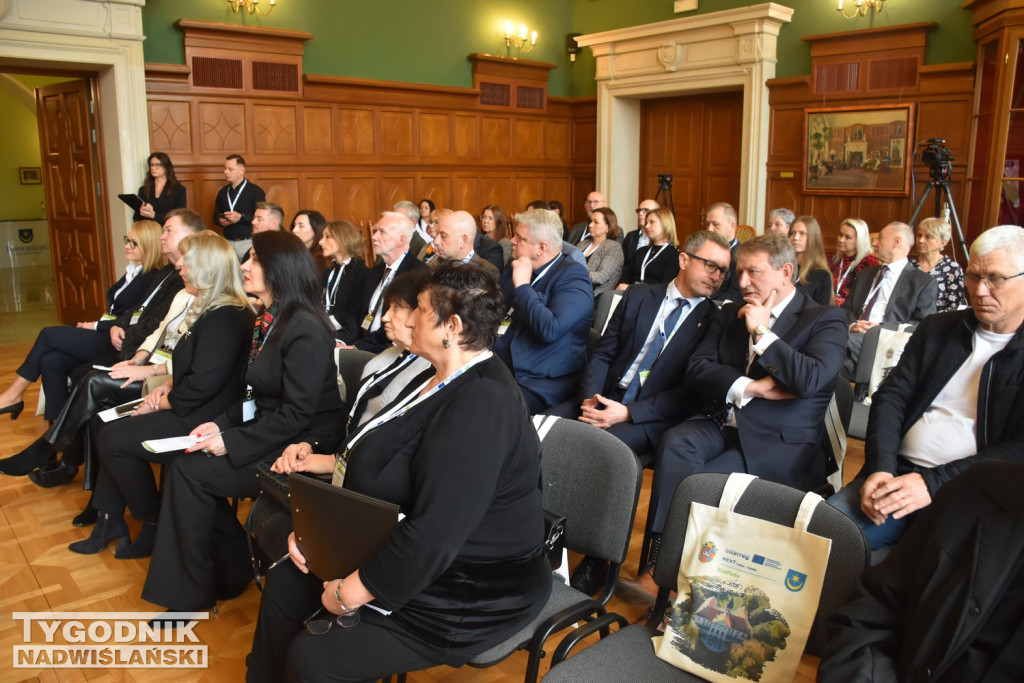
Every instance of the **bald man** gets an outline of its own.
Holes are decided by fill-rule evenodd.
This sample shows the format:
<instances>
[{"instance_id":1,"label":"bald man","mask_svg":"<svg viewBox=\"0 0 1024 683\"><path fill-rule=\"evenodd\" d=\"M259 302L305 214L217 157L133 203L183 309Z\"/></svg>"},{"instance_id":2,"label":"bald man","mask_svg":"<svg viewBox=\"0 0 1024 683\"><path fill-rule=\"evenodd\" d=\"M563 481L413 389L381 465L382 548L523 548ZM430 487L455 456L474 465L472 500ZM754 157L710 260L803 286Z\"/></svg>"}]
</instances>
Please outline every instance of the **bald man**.
<instances>
[{"instance_id":1,"label":"bald man","mask_svg":"<svg viewBox=\"0 0 1024 683\"><path fill-rule=\"evenodd\" d=\"M648 213L661 207L654 199L646 199L640 202L636 210L637 220L637 229L627 233L623 239L623 246L624 262L629 264L638 249L646 246L651 242L642 229L645 224Z\"/></svg>"},{"instance_id":2,"label":"bald man","mask_svg":"<svg viewBox=\"0 0 1024 683\"><path fill-rule=\"evenodd\" d=\"M578 246L582 242L589 237L589 225L594 209L607 207L606 199L602 193L597 191L593 191L588 194L584 203L584 207L587 214L587 220L576 224L571 228L565 241L574 246Z\"/></svg>"},{"instance_id":3,"label":"bald man","mask_svg":"<svg viewBox=\"0 0 1024 683\"><path fill-rule=\"evenodd\" d=\"M499 270L493 264L477 255L474 250L474 243L477 231L476 222L472 215L465 211L457 211L443 217L438 224L436 236L433 243L434 249L438 257L429 262L430 267L435 268L443 261L467 263L471 262L481 266L496 276Z\"/></svg>"}]
</instances>

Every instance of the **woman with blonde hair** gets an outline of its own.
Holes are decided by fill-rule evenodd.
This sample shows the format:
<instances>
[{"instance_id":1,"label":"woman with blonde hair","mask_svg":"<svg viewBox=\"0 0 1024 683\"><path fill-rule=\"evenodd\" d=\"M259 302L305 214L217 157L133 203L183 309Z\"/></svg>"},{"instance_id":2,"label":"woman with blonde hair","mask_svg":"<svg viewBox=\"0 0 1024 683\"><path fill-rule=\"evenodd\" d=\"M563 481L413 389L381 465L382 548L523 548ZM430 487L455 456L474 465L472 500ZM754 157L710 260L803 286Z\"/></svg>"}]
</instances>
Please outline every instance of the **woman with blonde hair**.
<instances>
[{"instance_id":1,"label":"woman with blonde hair","mask_svg":"<svg viewBox=\"0 0 1024 683\"><path fill-rule=\"evenodd\" d=\"M157 367L156 375L169 374L169 379L149 392L129 418L109 423L99 432L98 443L101 467L91 504L100 514L89 538L70 544L69 549L82 554L96 554L112 541L123 538L114 556L122 560L151 556L161 501L150 463L167 464L182 452L153 453L142 445L143 441L183 435L239 400L244 390L243 371L251 340L255 317L244 291L234 249L223 237L209 230L183 238L178 248L184 256L180 270L190 302L176 328L165 331L178 336L170 355L170 363ZM126 505L142 524L142 528L134 544L127 541L128 529L123 517Z\"/></svg>"},{"instance_id":2,"label":"woman with blonde hair","mask_svg":"<svg viewBox=\"0 0 1024 683\"><path fill-rule=\"evenodd\" d=\"M675 278L679 270L679 252L677 246L676 224L672 212L665 207L648 212L643 229L651 242L648 246L637 249L631 261L624 264L617 289L623 290L632 284L666 284Z\"/></svg>"},{"instance_id":3,"label":"woman with blonde hair","mask_svg":"<svg viewBox=\"0 0 1024 683\"><path fill-rule=\"evenodd\" d=\"M834 294L832 284L832 278L825 252L820 227L814 216L799 216L792 221L789 231L789 236L797 256L798 270L795 285L802 293L821 305L831 305Z\"/></svg>"},{"instance_id":4,"label":"woman with blonde hair","mask_svg":"<svg viewBox=\"0 0 1024 683\"><path fill-rule=\"evenodd\" d=\"M853 282L861 271L879 264L877 257L872 253L870 231L866 222L855 218L847 218L840 225L838 233L836 253L830 264L830 268L835 292L834 303L838 306L842 304L851 291Z\"/></svg>"},{"instance_id":5,"label":"woman with blonde hair","mask_svg":"<svg viewBox=\"0 0 1024 683\"><path fill-rule=\"evenodd\" d=\"M910 264L931 275L937 282L939 289L937 304L938 312L955 310L965 303L965 288L963 271L959 263L942 253L951 238L951 227L949 223L939 218L926 218L919 223L916 234L917 255L909 259Z\"/></svg>"}]
</instances>

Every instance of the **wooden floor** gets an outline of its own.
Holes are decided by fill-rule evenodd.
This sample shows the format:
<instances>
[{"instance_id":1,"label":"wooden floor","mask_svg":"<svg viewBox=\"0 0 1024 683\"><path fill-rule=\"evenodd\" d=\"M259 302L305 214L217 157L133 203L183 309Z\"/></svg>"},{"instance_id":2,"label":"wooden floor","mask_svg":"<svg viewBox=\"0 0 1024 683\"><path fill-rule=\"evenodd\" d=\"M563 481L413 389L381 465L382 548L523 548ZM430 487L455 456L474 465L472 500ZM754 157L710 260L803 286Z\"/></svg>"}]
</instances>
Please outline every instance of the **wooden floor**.
<instances>
[{"instance_id":1,"label":"wooden floor","mask_svg":"<svg viewBox=\"0 0 1024 683\"><path fill-rule=\"evenodd\" d=\"M204 670L161 669L13 669L13 646L23 644L21 622L12 621L13 612L59 611L96 612L162 611L139 597L149 560L115 560L112 547L95 556L82 556L67 551L67 545L88 535L89 530L72 527L69 520L84 507L89 494L81 489L81 475L71 484L55 489L39 489L24 477L0 476L0 683L11 681L172 681L176 683L240 681L244 679L244 656L249 652L260 596L253 586L241 597L219 605L218 612L194 629L201 642L209 647L209 668ZM476 681L510 683L521 681L525 670L526 654L518 653L490 670L440 667L409 675L409 680L416 683ZM0 414L0 458L12 455L36 439L45 429L44 419L31 415L37 399L37 385L27 394L26 410L16 422ZM634 577L652 476L647 470L628 560L623 573ZM29 348L29 344L0 345L0 383L7 383ZM862 443L851 440L846 469L847 480L858 471L863 461ZM818 660L805 655L796 680L805 683L814 680ZM634 621L644 609L623 604L613 597L609 607ZM138 526L130 521L134 535Z\"/></svg>"}]
</instances>

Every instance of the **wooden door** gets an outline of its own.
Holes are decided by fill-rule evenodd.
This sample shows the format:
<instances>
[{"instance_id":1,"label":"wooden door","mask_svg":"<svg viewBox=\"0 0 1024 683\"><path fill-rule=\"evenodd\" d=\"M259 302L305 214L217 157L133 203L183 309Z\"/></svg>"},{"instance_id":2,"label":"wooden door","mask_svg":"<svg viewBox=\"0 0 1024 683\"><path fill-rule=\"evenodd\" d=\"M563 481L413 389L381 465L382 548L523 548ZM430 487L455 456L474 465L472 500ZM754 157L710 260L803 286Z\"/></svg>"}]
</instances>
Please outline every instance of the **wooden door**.
<instances>
[{"instance_id":1,"label":"wooden door","mask_svg":"<svg viewBox=\"0 0 1024 683\"><path fill-rule=\"evenodd\" d=\"M658 174L670 174L674 176L672 195L677 225L677 232L680 239L701 227L702 210L712 203L724 200L739 209L740 171L742 131L742 91L647 100L643 101L641 110L640 199L654 197L658 190ZM623 222L632 227L632 221L624 217Z\"/></svg>"},{"instance_id":2,"label":"wooden door","mask_svg":"<svg viewBox=\"0 0 1024 683\"><path fill-rule=\"evenodd\" d=\"M101 229L94 136L97 128L92 110L91 83L87 80L73 80L36 89L36 101L47 217L56 288L58 318L64 323L98 319L105 309L105 292L112 269L109 263L110 246Z\"/></svg>"}]
</instances>

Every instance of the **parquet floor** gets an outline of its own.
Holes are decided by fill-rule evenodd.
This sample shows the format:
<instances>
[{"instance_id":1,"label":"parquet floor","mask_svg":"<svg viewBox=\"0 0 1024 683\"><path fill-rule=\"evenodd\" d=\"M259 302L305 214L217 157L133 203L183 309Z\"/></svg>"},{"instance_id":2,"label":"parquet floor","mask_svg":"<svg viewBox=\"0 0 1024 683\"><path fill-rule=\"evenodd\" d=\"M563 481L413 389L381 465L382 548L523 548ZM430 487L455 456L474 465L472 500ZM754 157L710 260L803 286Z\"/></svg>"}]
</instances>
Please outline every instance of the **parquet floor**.
<instances>
[{"instance_id":1,"label":"parquet floor","mask_svg":"<svg viewBox=\"0 0 1024 683\"><path fill-rule=\"evenodd\" d=\"M162 669L60 669L38 670L13 668L13 647L22 643L21 622L15 622L11 614L22 611L161 611L139 597L149 560L115 560L112 547L95 556L80 556L67 551L67 544L85 537L90 530L71 527L70 519L84 507L89 494L81 489L81 479L58 489L40 489L25 478L0 476L0 683L19 681L70 682L86 681L209 682L243 681L245 656L249 650L260 596L253 586L241 597L219 605L219 611L197 627L194 632L209 649L209 668L204 670ZM520 652L499 665L488 670L440 667L409 675L413 683L512 683L522 680L527 656ZM26 405L31 407L16 421L0 415L0 457L7 457L23 448L45 431L44 419L31 415L38 399L36 386L27 395ZM646 475L625 574L635 574L650 487L650 471ZM7 383L30 346L26 344L0 345L0 382ZM852 441L846 471L850 478L863 461L862 444ZM814 680L818 660L805 656L796 680L805 683ZM643 609L626 605L613 598L609 608L634 620ZM133 535L138 527L132 523Z\"/></svg>"}]
</instances>

